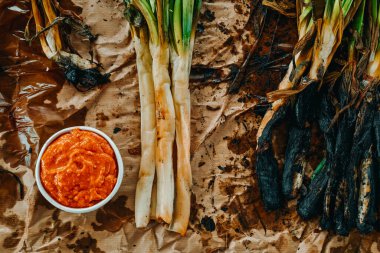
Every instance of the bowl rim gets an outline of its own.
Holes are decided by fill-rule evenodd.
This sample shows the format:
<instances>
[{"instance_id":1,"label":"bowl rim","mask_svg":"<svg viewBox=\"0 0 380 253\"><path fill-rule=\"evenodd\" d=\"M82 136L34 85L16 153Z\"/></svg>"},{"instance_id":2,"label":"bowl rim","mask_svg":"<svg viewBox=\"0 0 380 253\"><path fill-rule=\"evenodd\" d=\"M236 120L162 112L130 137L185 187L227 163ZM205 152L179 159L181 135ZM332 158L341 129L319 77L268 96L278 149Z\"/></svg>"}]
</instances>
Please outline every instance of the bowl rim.
<instances>
[{"instance_id":1,"label":"bowl rim","mask_svg":"<svg viewBox=\"0 0 380 253\"><path fill-rule=\"evenodd\" d=\"M36 162L35 171L35 176L38 189L47 201L57 208L66 212L73 213L86 213L91 212L98 209L103 206L111 200L115 195L119 189L123 180L124 170L122 158L119 150L116 145L110 137L100 130L92 127L86 126L75 126L66 128L60 130L48 138L49 139L45 142L40 151ZM115 155L118 169L117 181L112 191L106 198L92 206L83 208L78 208L68 207L61 204L50 196L51 195L47 192L42 184L40 176L40 170L41 158L43 154L49 145L56 139L62 135L67 133L74 129L77 129L89 131L97 134L104 138L109 143L113 150Z\"/></svg>"}]
</instances>

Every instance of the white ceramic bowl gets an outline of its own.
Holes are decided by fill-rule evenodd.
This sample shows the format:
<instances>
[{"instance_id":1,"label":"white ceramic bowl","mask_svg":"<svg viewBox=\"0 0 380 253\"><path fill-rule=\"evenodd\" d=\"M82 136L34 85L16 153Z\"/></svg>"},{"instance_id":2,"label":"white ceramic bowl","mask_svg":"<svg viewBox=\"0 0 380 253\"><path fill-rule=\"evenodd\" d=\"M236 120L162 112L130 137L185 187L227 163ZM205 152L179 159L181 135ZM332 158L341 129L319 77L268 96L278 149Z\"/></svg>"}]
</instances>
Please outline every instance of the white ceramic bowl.
<instances>
[{"instance_id":1,"label":"white ceramic bowl","mask_svg":"<svg viewBox=\"0 0 380 253\"><path fill-rule=\"evenodd\" d=\"M123 165L122 159L119 151L117 147L110 137L101 131L95 128L84 126L77 126L63 129L57 132L48 139L44 144L41 150L37 159L35 173L36 180L38 188L41 193L45 198L49 202L56 207L64 211L72 213L85 213L93 211L103 206L112 199L118 190L121 184L123 177L124 170ZM78 208L68 207L63 205L59 203L50 196L45 189L41 181L40 174L40 168L41 158L43 154L49 145L56 139L60 136L64 134L69 132L74 129L79 129L83 130L90 131L95 133L106 139L112 148L114 152L116 158L117 166L118 170L117 181L113 189L109 195L103 200L92 206L84 208Z\"/></svg>"}]
</instances>

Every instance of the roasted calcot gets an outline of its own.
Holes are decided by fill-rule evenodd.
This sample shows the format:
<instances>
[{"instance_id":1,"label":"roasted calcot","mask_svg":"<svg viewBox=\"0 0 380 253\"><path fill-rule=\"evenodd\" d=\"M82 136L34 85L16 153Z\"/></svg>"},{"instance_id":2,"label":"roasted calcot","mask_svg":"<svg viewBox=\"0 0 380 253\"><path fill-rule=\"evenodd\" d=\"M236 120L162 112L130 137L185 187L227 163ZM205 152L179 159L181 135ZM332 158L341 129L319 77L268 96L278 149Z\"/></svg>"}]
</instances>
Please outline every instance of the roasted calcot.
<instances>
[{"instance_id":1,"label":"roasted calcot","mask_svg":"<svg viewBox=\"0 0 380 253\"><path fill-rule=\"evenodd\" d=\"M96 63L91 59L86 59L80 56L72 46L69 36L70 32L75 32L92 43L96 38L90 31L88 26L83 24L79 16L72 12L63 9L56 0L31 0L32 14L36 29L36 34L32 36L29 27L29 21L25 31L25 39L29 41L39 38L42 49L46 57L54 61L63 69L66 79L80 91L86 91L100 85L108 82L110 74L102 74L100 71L100 64Z\"/></svg>"},{"instance_id":2,"label":"roasted calcot","mask_svg":"<svg viewBox=\"0 0 380 253\"><path fill-rule=\"evenodd\" d=\"M285 200L298 198L297 211L304 220L320 215L320 224L322 228L332 230L341 235L347 235L354 228L365 234L374 229L380 192L377 185L379 181L380 127L379 98L380 70L380 4L378 0L331 0L321 1L297 0L297 20L299 36L288 71L277 90L267 94L268 100L273 103L264 116L257 136L256 169L261 196L265 209L269 211L281 208ZM280 122L288 119L289 131L283 171L281 176L272 149L271 142L273 129ZM310 154L311 126L317 126L324 139L325 146L323 159L314 171L310 180L305 180L305 172ZM300 194L300 190L304 184L306 190Z\"/></svg>"}]
</instances>

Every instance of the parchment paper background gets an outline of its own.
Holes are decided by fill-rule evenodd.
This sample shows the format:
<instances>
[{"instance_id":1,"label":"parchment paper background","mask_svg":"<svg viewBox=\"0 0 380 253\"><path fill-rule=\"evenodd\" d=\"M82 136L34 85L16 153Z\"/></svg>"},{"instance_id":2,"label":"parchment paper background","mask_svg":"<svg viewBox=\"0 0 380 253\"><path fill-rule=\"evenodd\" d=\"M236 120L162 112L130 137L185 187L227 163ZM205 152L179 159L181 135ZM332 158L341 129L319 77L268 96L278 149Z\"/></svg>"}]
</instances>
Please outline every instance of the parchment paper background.
<instances>
[{"instance_id":1,"label":"parchment paper background","mask_svg":"<svg viewBox=\"0 0 380 253\"><path fill-rule=\"evenodd\" d=\"M379 252L379 240L377 231L364 237L353 231L349 237L340 237L318 229L317 220L307 223L300 220L295 211L295 203L290 203L279 212L265 214L259 197L253 165L256 129L260 121L260 108L255 106L266 91L275 89L289 62L292 49L296 39L296 21L262 7L259 0L206 0L202 6L194 55L191 88L192 101L192 140L193 202L190 226L186 238L169 232L161 224L151 223L147 229L134 228L133 208L135 187L140 156L139 104L134 50L127 23L122 16L124 7L121 0L87 0L61 1L62 5L78 12L98 37L94 45L95 58L103 64L104 71L112 73L112 82L98 89L85 93L79 93L64 80L61 70L43 55L38 40L30 44L25 42L23 32L30 15L29 1L0 0L0 166L20 175L25 187L25 197L20 199L17 183L9 174L0 174L0 252L220 252ZM115 198L103 208L93 213L78 215L61 212L48 204L38 192L34 177L34 165L39 149L47 138L59 129L76 125L89 125L104 131L116 142L124 159L125 175L121 188ZM283 159L286 124L277 131L274 141L280 164ZM313 156L309 160L313 167L320 158L321 141L316 132L313 142ZM242 84L237 95L227 95L226 89L237 84ZM86 57L84 42L77 40L77 46Z\"/></svg>"}]
</instances>

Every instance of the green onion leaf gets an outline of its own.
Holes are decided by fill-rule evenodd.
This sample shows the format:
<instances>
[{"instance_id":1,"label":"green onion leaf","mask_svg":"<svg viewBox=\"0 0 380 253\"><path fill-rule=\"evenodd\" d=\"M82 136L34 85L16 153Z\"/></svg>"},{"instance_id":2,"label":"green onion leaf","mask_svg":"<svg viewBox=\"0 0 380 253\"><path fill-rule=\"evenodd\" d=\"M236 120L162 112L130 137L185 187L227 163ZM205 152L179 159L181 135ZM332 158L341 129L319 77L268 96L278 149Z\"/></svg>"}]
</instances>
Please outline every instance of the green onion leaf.
<instances>
[{"instance_id":1,"label":"green onion leaf","mask_svg":"<svg viewBox=\"0 0 380 253\"><path fill-rule=\"evenodd\" d=\"M318 165L314 171L311 177L311 179L312 181L319 172L320 174L320 172L324 167L326 162L326 158L324 158Z\"/></svg>"},{"instance_id":2,"label":"green onion leaf","mask_svg":"<svg viewBox=\"0 0 380 253\"><path fill-rule=\"evenodd\" d=\"M187 49L188 48L190 44L190 40L192 32L193 23L194 5L194 0L183 0L182 3L182 26L183 44L185 49Z\"/></svg>"}]
</instances>

